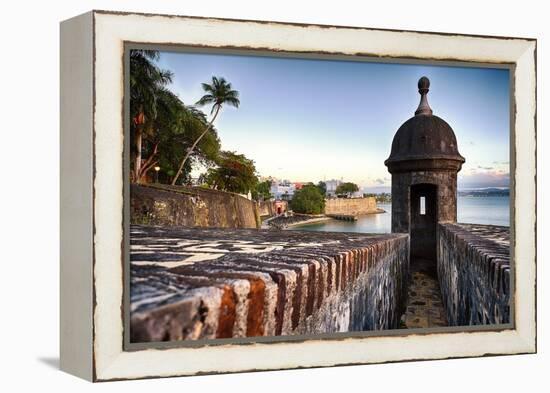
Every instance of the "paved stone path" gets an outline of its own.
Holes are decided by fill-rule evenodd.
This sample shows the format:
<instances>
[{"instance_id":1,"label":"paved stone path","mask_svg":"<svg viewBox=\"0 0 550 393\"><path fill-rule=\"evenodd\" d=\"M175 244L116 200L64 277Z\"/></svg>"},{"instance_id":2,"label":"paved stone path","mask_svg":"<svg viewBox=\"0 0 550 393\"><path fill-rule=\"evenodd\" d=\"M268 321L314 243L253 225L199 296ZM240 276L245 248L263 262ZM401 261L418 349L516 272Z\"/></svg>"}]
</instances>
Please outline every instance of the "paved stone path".
<instances>
[{"instance_id":1,"label":"paved stone path","mask_svg":"<svg viewBox=\"0 0 550 393\"><path fill-rule=\"evenodd\" d=\"M443 327L448 326L446 315L442 302L440 287L437 278L436 273L432 267L433 262L426 260L411 260L411 282L408 289L408 301L406 311L402 318L403 327L410 328L420 328Z\"/></svg>"}]
</instances>

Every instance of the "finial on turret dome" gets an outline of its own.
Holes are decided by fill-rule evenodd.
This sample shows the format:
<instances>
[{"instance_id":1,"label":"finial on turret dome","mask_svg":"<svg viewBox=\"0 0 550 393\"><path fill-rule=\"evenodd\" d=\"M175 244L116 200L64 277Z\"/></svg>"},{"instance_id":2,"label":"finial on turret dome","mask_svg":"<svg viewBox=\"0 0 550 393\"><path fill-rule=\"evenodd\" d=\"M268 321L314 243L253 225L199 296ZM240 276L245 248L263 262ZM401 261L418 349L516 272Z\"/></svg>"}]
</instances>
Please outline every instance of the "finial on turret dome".
<instances>
[{"instance_id":1,"label":"finial on turret dome","mask_svg":"<svg viewBox=\"0 0 550 393\"><path fill-rule=\"evenodd\" d=\"M419 105L416 111L415 110L415 115L432 115L433 112L428 103L427 98L427 93L429 92L430 82L427 77L424 76L419 79L418 83L418 87L421 98Z\"/></svg>"}]
</instances>

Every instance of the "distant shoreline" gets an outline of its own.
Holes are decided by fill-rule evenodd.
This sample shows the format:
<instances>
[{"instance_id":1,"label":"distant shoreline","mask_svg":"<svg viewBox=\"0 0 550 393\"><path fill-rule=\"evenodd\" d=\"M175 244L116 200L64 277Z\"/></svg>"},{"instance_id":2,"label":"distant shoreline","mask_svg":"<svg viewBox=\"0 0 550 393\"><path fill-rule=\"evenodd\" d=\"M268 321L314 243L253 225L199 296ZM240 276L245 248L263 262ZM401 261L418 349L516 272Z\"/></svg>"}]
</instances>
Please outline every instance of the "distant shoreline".
<instances>
[{"instance_id":1,"label":"distant shoreline","mask_svg":"<svg viewBox=\"0 0 550 393\"><path fill-rule=\"evenodd\" d=\"M329 221L339 221L336 219L331 217L325 216L323 217L316 217L306 220L293 223L289 224L285 226L284 230L301 226L312 224ZM387 213L387 211L383 209L377 207L377 211L370 213L358 215L359 216L365 216L373 214L380 214Z\"/></svg>"},{"instance_id":2,"label":"distant shoreline","mask_svg":"<svg viewBox=\"0 0 550 393\"><path fill-rule=\"evenodd\" d=\"M294 228L294 227L306 225L311 224L328 221L334 220L336 220L330 217L325 216L323 217L317 217L297 222L288 224L282 229L285 230L289 228Z\"/></svg>"},{"instance_id":3,"label":"distant shoreline","mask_svg":"<svg viewBox=\"0 0 550 393\"><path fill-rule=\"evenodd\" d=\"M508 198L511 196L508 194L478 194L480 195L472 194L458 194L459 197L476 198L492 198L497 197Z\"/></svg>"}]
</instances>

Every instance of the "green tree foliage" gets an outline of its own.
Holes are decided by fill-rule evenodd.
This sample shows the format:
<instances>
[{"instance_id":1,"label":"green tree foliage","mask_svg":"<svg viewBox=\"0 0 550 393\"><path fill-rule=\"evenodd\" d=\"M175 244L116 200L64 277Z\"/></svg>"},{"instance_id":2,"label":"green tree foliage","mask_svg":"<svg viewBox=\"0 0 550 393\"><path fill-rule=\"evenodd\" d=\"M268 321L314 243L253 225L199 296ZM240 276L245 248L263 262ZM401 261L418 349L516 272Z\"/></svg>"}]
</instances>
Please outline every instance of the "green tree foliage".
<instances>
[{"instance_id":1,"label":"green tree foliage","mask_svg":"<svg viewBox=\"0 0 550 393\"><path fill-rule=\"evenodd\" d=\"M371 193L366 193L362 195L365 197L374 197L378 203L391 203L391 193L377 193L379 194Z\"/></svg>"},{"instance_id":2,"label":"green tree foliage","mask_svg":"<svg viewBox=\"0 0 550 393\"><path fill-rule=\"evenodd\" d=\"M313 185L306 185L301 189L295 192L293 197L290 203L292 210L298 213L309 214L321 214L324 212L325 204L325 199L323 195L317 186Z\"/></svg>"},{"instance_id":3,"label":"green tree foliage","mask_svg":"<svg viewBox=\"0 0 550 393\"><path fill-rule=\"evenodd\" d=\"M244 155L233 152L224 151L220 153L216 168L209 169L205 178L206 184L215 189L243 194L247 193L255 188L258 182L254 161L247 159Z\"/></svg>"},{"instance_id":4,"label":"green tree foliage","mask_svg":"<svg viewBox=\"0 0 550 393\"><path fill-rule=\"evenodd\" d=\"M326 197L326 192L327 188L326 187L326 183L323 181L319 181L317 185L317 186L324 197L325 195Z\"/></svg>"},{"instance_id":5,"label":"green tree foliage","mask_svg":"<svg viewBox=\"0 0 550 393\"><path fill-rule=\"evenodd\" d=\"M154 62L159 59L159 52L152 50L132 50L130 53L130 116L134 120L133 125L139 124L147 128L157 116L157 95L158 89L164 87L172 81L173 75L170 71L160 69Z\"/></svg>"},{"instance_id":6,"label":"green tree foliage","mask_svg":"<svg viewBox=\"0 0 550 393\"><path fill-rule=\"evenodd\" d=\"M195 104L202 106L212 104L211 112L212 118L189 149L187 153L183 158L179 167L175 175L172 180L172 184L176 184L177 181L183 170L184 166L198 144L213 126L213 124L223 105L229 105L237 108L240 104L239 96L239 92L232 89L231 83L227 82L223 77L217 77L213 76L211 84L202 83L202 87L206 94Z\"/></svg>"},{"instance_id":7,"label":"green tree foliage","mask_svg":"<svg viewBox=\"0 0 550 393\"><path fill-rule=\"evenodd\" d=\"M359 190L357 184L349 182L347 182L340 184L336 189L336 194L342 195L343 194L350 194Z\"/></svg>"},{"instance_id":8,"label":"green tree foliage","mask_svg":"<svg viewBox=\"0 0 550 393\"><path fill-rule=\"evenodd\" d=\"M253 199L257 201L261 201L270 200L273 196L270 191L271 191L271 182L270 180L266 180L258 183L252 191L252 195Z\"/></svg>"},{"instance_id":9,"label":"green tree foliage","mask_svg":"<svg viewBox=\"0 0 550 393\"><path fill-rule=\"evenodd\" d=\"M167 84L171 82L173 76L171 72L161 69L153 62L159 59L159 52L150 50L134 50L130 52L130 112L131 120L130 127L131 131L132 176L134 181L140 182L147 168L142 168L142 161L143 145L147 143L147 139L154 134L155 125L154 123L157 117L157 107L159 99L159 91L162 91ZM151 148L152 152L157 149Z\"/></svg>"},{"instance_id":10,"label":"green tree foliage","mask_svg":"<svg viewBox=\"0 0 550 393\"><path fill-rule=\"evenodd\" d=\"M159 165L163 170L162 182L170 183L177 172L182 159L186 156L190 148L207 124L206 116L200 111L192 107L184 106L184 110L179 112L178 125L170 132L160 132L161 144L159 159ZM179 180L179 184L188 184L191 180L190 175L192 167L199 164L207 167L213 167L218 161L221 145L217 132L214 127L208 134L204 136L194 150L190 158L186 161L185 170Z\"/></svg>"},{"instance_id":11,"label":"green tree foliage","mask_svg":"<svg viewBox=\"0 0 550 393\"><path fill-rule=\"evenodd\" d=\"M160 69L155 63L159 58L159 52L148 50L131 50L130 55L130 105L131 125L130 123L132 180L136 182L146 182L150 171L155 165L160 165L159 182L168 182L176 173L183 157L193 158L187 161L186 174L184 181L189 181L189 175L192 164L197 162L210 167L217 159L220 148L220 142L215 129L211 125L209 134L196 143L195 149L188 155L190 149L195 143L201 134L208 126L208 122L203 112L190 106L186 106L167 86L172 80L173 76L170 71Z\"/></svg>"}]
</instances>

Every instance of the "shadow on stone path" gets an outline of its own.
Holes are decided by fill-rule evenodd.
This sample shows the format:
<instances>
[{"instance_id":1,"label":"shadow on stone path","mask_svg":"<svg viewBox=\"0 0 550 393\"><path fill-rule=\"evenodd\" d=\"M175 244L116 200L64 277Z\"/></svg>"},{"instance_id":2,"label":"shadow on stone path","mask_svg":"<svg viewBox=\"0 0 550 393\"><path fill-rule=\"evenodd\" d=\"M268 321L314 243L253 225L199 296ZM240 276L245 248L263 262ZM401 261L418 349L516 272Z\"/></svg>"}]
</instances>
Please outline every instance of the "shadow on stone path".
<instances>
[{"instance_id":1,"label":"shadow on stone path","mask_svg":"<svg viewBox=\"0 0 550 393\"><path fill-rule=\"evenodd\" d=\"M405 314L402 317L402 324L407 328L420 328L443 327L448 326L446 315L442 302L441 293L436 271L433 267L434 263L431 260L411 259L411 281L409 285L407 306Z\"/></svg>"}]
</instances>

